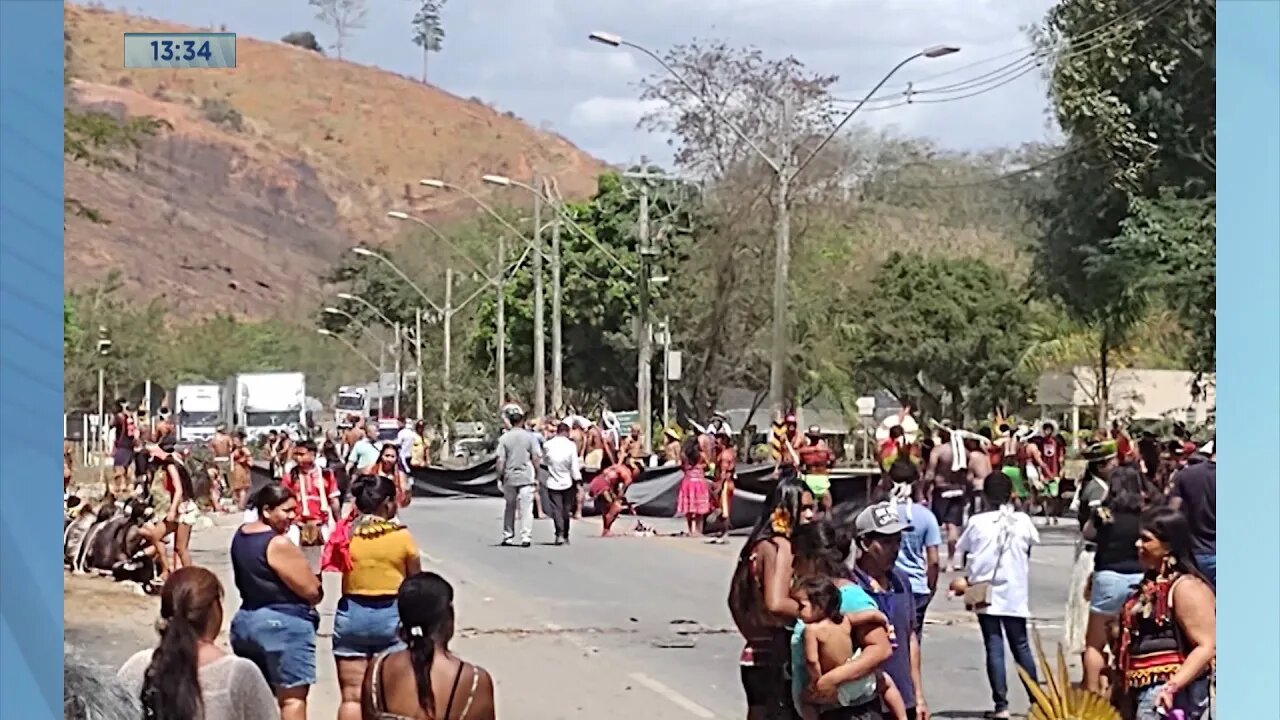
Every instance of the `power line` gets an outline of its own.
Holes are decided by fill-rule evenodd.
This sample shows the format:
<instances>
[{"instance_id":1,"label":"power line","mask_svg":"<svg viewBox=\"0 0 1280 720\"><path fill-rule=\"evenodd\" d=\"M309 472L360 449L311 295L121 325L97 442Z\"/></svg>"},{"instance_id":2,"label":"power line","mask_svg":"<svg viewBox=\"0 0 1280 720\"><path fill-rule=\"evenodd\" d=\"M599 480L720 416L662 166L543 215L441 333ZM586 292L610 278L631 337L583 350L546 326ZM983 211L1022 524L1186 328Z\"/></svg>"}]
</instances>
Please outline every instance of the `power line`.
<instances>
[{"instance_id":1,"label":"power line","mask_svg":"<svg viewBox=\"0 0 1280 720\"><path fill-rule=\"evenodd\" d=\"M1092 140L1072 148L1060 154L1024 168L984 179L959 183L916 185L890 183L889 188L894 189L923 190L944 190L968 188L997 183L1023 176L1044 168L1089 149L1098 144L1099 140Z\"/></svg>"},{"instance_id":2,"label":"power line","mask_svg":"<svg viewBox=\"0 0 1280 720\"><path fill-rule=\"evenodd\" d=\"M1144 22L1161 14L1177 4L1179 0L1149 0L1144 4L1091 30L1069 39L1071 44L1063 51L1039 48L1021 49L1003 53L909 82L901 91L892 92L871 98L868 103L901 101L904 96L909 97L919 94L952 93L972 89L973 85L1000 76L1004 73L1022 69L1025 63L1039 63L1047 58L1055 56L1060 60L1089 52L1124 39L1134 27L1121 27L1131 21ZM937 87L916 89L918 83L944 77L1015 55L1019 57L995 69L971 78ZM845 104L861 102L853 99L838 97L832 101ZM1146 10L1152 10L1149 14L1141 16Z\"/></svg>"}]
</instances>

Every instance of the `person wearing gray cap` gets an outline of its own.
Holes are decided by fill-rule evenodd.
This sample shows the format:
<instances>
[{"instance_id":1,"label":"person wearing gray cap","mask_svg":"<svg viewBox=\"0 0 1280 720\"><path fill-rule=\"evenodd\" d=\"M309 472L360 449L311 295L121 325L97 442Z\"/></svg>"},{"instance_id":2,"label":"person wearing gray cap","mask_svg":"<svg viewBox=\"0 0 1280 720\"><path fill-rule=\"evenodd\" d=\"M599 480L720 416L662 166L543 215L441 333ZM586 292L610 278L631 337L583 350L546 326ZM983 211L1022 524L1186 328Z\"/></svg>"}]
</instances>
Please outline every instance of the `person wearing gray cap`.
<instances>
[{"instance_id":1,"label":"person wearing gray cap","mask_svg":"<svg viewBox=\"0 0 1280 720\"><path fill-rule=\"evenodd\" d=\"M924 698L919 638L915 631L916 615L915 598L910 580L895 567L901 544L903 533L912 529L909 523L903 521L895 504L883 501L865 508L854 516L851 523L857 555L855 566L851 571L851 579L869 594L880 610L889 620L889 631L892 654L880 667L893 681L902 695L908 718L929 718L929 712Z\"/></svg>"}]
</instances>

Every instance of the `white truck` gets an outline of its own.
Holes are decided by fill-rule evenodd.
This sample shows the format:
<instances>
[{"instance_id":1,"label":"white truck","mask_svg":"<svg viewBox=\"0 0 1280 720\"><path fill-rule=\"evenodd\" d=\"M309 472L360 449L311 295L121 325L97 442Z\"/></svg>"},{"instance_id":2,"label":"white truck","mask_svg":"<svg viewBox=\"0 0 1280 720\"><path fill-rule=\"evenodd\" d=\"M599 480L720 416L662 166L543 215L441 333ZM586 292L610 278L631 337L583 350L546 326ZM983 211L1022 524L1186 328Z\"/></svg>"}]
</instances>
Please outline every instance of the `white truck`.
<instances>
[{"instance_id":1,"label":"white truck","mask_svg":"<svg viewBox=\"0 0 1280 720\"><path fill-rule=\"evenodd\" d=\"M340 386L337 392L334 403L334 415L338 428L345 428L352 427L351 416L356 416L363 422L370 414L369 392L367 386Z\"/></svg>"},{"instance_id":2,"label":"white truck","mask_svg":"<svg viewBox=\"0 0 1280 720\"><path fill-rule=\"evenodd\" d=\"M224 388L216 384L202 383L178 384L174 392L174 410L176 414L178 441L183 442L203 442L212 438L218 425L225 423L223 395Z\"/></svg>"},{"instance_id":3,"label":"white truck","mask_svg":"<svg viewBox=\"0 0 1280 720\"><path fill-rule=\"evenodd\" d=\"M307 423L305 374L298 372L241 373L233 377L229 384L233 399L233 421L250 439L259 438L272 430L298 433Z\"/></svg>"}]
</instances>

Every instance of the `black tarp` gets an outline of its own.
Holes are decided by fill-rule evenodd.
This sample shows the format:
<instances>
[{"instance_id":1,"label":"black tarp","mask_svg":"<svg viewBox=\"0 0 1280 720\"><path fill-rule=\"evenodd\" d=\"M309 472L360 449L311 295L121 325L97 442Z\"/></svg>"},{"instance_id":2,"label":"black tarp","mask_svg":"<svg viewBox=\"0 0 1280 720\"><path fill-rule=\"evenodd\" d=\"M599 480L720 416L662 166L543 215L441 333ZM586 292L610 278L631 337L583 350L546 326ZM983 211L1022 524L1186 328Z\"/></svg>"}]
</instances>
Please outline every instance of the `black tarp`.
<instances>
[{"instance_id":1,"label":"black tarp","mask_svg":"<svg viewBox=\"0 0 1280 720\"><path fill-rule=\"evenodd\" d=\"M420 497L501 497L494 460L491 458L464 468L449 468L436 466L414 472L414 495ZM645 469L629 488L627 498L638 515L649 517L675 517L678 491L681 479L681 470L676 465ZM738 468L731 514L735 528L751 526L759 514L765 498L775 482L771 477L773 464L753 464ZM835 505L850 500L863 501L869 497L869 486L878 480L876 475L837 475L833 478L831 491ZM270 478L264 467L255 466L254 491ZM589 503L584 509L585 514L593 514L593 509Z\"/></svg>"}]
</instances>

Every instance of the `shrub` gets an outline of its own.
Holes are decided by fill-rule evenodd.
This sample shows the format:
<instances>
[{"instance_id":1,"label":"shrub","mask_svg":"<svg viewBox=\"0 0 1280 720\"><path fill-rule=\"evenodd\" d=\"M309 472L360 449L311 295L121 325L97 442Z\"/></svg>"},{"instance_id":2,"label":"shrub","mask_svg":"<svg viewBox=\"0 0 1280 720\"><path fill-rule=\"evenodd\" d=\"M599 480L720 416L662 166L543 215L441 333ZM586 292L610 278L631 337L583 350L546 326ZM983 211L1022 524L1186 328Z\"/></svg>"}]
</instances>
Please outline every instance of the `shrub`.
<instances>
[{"instance_id":1,"label":"shrub","mask_svg":"<svg viewBox=\"0 0 1280 720\"><path fill-rule=\"evenodd\" d=\"M215 124L240 132L244 130L244 120L240 112L233 107L228 100L220 98L204 98L201 102L200 111L206 119Z\"/></svg>"},{"instance_id":2,"label":"shrub","mask_svg":"<svg viewBox=\"0 0 1280 720\"><path fill-rule=\"evenodd\" d=\"M312 32L308 31L296 31L286 35L280 40L284 43L316 52L323 55L324 53L323 49Z\"/></svg>"}]
</instances>

